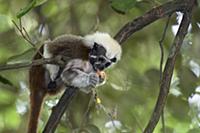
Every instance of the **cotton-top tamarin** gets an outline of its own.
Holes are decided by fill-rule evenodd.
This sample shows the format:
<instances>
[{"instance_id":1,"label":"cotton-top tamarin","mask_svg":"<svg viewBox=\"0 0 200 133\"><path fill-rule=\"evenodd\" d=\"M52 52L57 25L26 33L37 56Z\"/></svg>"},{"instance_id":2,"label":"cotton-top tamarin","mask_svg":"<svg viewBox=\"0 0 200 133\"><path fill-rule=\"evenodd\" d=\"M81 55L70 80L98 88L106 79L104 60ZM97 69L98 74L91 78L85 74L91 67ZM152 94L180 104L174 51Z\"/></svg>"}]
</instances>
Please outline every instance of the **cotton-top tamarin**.
<instances>
[{"instance_id":1,"label":"cotton-top tamarin","mask_svg":"<svg viewBox=\"0 0 200 133\"><path fill-rule=\"evenodd\" d=\"M40 53L42 53L44 58L53 58L61 55L63 63L66 65L62 66L52 64L40 65L31 67L29 73L30 97L30 115L29 122L28 133L37 133L38 120L41 108L44 98L48 94L55 94L67 86L71 86L79 88L82 92L90 93L91 89L104 83L105 81L105 74L103 70L109 67L119 61L122 53L121 47L116 40L113 39L110 35L106 33L96 32L96 33L88 35L84 37L72 35L63 35L58 37L52 41L46 41L40 49ZM33 60L42 58L40 54L38 52L33 58Z\"/></svg>"}]
</instances>

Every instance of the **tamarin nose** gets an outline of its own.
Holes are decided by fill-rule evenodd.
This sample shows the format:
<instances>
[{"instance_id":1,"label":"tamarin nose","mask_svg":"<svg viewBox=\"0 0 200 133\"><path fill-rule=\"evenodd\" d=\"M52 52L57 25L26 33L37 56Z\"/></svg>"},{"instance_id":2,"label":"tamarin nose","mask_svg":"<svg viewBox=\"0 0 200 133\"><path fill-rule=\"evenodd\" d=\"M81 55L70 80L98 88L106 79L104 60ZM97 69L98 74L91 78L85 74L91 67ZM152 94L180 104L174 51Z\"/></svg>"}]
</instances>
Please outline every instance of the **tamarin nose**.
<instances>
[{"instance_id":1,"label":"tamarin nose","mask_svg":"<svg viewBox=\"0 0 200 133\"><path fill-rule=\"evenodd\" d=\"M104 70L105 66L103 65L99 65L98 68L100 71Z\"/></svg>"}]
</instances>

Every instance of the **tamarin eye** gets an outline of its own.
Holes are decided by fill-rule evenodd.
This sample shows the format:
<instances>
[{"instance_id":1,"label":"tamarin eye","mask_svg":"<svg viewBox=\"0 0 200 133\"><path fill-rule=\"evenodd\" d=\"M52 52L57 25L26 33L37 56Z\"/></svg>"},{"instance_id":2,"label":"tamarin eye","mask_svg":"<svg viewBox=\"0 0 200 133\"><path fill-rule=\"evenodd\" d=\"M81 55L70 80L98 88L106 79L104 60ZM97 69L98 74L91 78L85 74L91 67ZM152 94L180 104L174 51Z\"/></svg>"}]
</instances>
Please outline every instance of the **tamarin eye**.
<instances>
[{"instance_id":1,"label":"tamarin eye","mask_svg":"<svg viewBox=\"0 0 200 133\"><path fill-rule=\"evenodd\" d=\"M105 59L103 57L99 57L98 61L103 62Z\"/></svg>"},{"instance_id":2,"label":"tamarin eye","mask_svg":"<svg viewBox=\"0 0 200 133\"><path fill-rule=\"evenodd\" d=\"M114 58L110 59L112 62L116 62L117 60L115 56Z\"/></svg>"},{"instance_id":3,"label":"tamarin eye","mask_svg":"<svg viewBox=\"0 0 200 133\"><path fill-rule=\"evenodd\" d=\"M111 62L107 62L105 65L105 67L107 67L111 65Z\"/></svg>"}]
</instances>

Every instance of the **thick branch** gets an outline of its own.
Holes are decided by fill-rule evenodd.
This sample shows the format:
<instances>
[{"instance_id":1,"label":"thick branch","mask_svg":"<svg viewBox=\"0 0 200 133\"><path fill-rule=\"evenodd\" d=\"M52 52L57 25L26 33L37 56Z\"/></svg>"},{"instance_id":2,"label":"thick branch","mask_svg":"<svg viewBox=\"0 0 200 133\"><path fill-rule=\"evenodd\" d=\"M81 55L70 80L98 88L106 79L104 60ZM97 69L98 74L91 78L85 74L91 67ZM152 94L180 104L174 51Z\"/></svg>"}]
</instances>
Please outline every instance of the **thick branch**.
<instances>
[{"instance_id":1,"label":"thick branch","mask_svg":"<svg viewBox=\"0 0 200 133\"><path fill-rule=\"evenodd\" d=\"M154 109L154 111L148 124L144 131L144 133L152 133L159 120L161 113L165 105L169 91L170 87L171 80L173 73L176 58L179 52L186 34L191 20L192 13L192 9L194 6L195 0L191 0L189 5L188 6L188 11L185 11L181 24L178 31L176 35L170 51L164 70L160 86L160 90L156 105Z\"/></svg>"},{"instance_id":2,"label":"thick branch","mask_svg":"<svg viewBox=\"0 0 200 133\"><path fill-rule=\"evenodd\" d=\"M121 44L128 39L131 35L139 30L140 30L146 26L159 19L168 16L166 15L171 15L173 13L177 11L181 11L185 10L190 2L190 0L175 0L166 3L160 6L156 7L144 14L144 15L137 18L123 26L120 31L119 31L115 37L116 40Z\"/></svg>"},{"instance_id":3,"label":"thick branch","mask_svg":"<svg viewBox=\"0 0 200 133\"><path fill-rule=\"evenodd\" d=\"M78 90L79 89L72 87L68 87L70 88L66 88L66 90L60 99L58 103L54 108L53 106L52 112L46 125L43 131L43 133L53 133L56 129L57 125L58 125L61 118L65 111L68 107L72 99L75 95Z\"/></svg>"}]
</instances>

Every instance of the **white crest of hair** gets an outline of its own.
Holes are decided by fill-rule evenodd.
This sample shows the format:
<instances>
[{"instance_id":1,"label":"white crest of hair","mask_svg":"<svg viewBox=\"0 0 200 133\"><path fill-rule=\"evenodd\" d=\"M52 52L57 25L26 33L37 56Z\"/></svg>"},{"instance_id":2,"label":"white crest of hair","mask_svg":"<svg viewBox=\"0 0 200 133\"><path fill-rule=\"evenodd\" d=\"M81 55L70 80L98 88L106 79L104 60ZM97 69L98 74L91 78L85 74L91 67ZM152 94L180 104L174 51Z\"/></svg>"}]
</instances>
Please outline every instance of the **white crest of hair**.
<instances>
[{"instance_id":1,"label":"white crest of hair","mask_svg":"<svg viewBox=\"0 0 200 133\"><path fill-rule=\"evenodd\" d=\"M89 47L93 47L94 43L95 42L100 45L104 47L106 50L106 56L111 59L111 58L116 57L118 61L121 57L121 53L122 53L121 47L118 42L111 37L108 33L99 32L95 32L95 33L88 35L87 34L84 38L84 42L86 46L87 45Z\"/></svg>"},{"instance_id":2,"label":"white crest of hair","mask_svg":"<svg viewBox=\"0 0 200 133\"><path fill-rule=\"evenodd\" d=\"M46 68L49 72L51 80L54 81L56 77L59 70L59 66L50 64L46 64ZM49 52L48 48L49 50L48 45L49 45L47 41L44 45L43 50L44 51L43 54L44 58L51 58L54 56Z\"/></svg>"}]
</instances>

